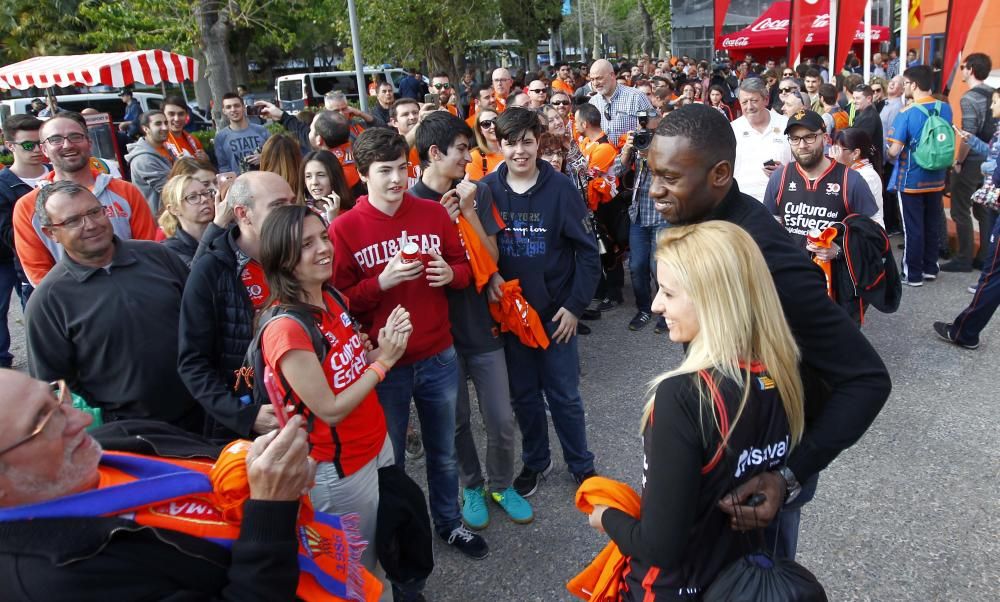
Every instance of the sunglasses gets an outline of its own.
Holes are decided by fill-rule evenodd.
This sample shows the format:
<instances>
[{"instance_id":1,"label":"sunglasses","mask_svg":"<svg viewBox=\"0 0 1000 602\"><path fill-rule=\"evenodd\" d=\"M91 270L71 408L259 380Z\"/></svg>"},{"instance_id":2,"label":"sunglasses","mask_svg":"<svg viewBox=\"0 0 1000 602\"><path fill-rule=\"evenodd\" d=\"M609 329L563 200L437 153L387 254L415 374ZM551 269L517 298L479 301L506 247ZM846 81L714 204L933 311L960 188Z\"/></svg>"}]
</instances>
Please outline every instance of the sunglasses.
<instances>
[{"instance_id":1,"label":"sunglasses","mask_svg":"<svg viewBox=\"0 0 1000 602\"><path fill-rule=\"evenodd\" d=\"M783 72L783 77L794 77L795 74L792 72L785 72L784 74Z\"/></svg>"},{"instance_id":2,"label":"sunglasses","mask_svg":"<svg viewBox=\"0 0 1000 602\"><path fill-rule=\"evenodd\" d=\"M443 89L451 89L452 85L449 83L436 83L438 84L433 84L433 87L438 90Z\"/></svg>"},{"instance_id":3,"label":"sunglasses","mask_svg":"<svg viewBox=\"0 0 1000 602\"><path fill-rule=\"evenodd\" d=\"M544 89L529 89L529 92L534 93L544 93L547 91Z\"/></svg>"},{"instance_id":4,"label":"sunglasses","mask_svg":"<svg viewBox=\"0 0 1000 602\"><path fill-rule=\"evenodd\" d=\"M779 88L779 92L785 94L795 92L799 92L799 88L787 87L782 87L784 88Z\"/></svg>"},{"instance_id":5,"label":"sunglasses","mask_svg":"<svg viewBox=\"0 0 1000 602\"><path fill-rule=\"evenodd\" d=\"M494 126L495 122L495 120L489 119L485 119L479 122L479 127L484 129L488 129Z\"/></svg>"},{"instance_id":6,"label":"sunglasses","mask_svg":"<svg viewBox=\"0 0 1000 602\"><path fill-rule=\"evenodd\" d=\"M551 105L560 106L567 106L571 104L571 101L567 100L565 101L552 101Z\"/></svg>"},{"instance_id":7,"label":"sunglasses","mask_svg":"<svg viewBox=\"0 0 1000 602\"><path fill-rule=\"evenodd\" d=\"M20 142L12 142L11 144L16 146L20 146L24 151L30 152L34 150L42 144L38 141L24 141Z\"/></svg>"}]
</instances>

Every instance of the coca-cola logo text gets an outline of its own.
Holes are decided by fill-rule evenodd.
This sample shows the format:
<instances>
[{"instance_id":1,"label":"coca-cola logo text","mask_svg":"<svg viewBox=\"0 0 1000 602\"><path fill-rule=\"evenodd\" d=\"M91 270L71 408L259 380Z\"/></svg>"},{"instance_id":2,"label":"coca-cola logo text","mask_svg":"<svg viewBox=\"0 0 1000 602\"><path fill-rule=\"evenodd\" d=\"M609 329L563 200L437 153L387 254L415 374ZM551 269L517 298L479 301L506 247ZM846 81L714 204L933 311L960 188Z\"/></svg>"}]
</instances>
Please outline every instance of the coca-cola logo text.
<instances>
[{"instance_id":1,"label":"coca-cola logo text","mask_svg":"<svg viewBox=\"0 0 1000 602\"><path fill-rule=\"evenodd\" d=\"M737 38L728 38L723 41L723 47L726 48L746 47L749 43L749 38L745 36L742 36Z\"/></svg>"}]
</instances>

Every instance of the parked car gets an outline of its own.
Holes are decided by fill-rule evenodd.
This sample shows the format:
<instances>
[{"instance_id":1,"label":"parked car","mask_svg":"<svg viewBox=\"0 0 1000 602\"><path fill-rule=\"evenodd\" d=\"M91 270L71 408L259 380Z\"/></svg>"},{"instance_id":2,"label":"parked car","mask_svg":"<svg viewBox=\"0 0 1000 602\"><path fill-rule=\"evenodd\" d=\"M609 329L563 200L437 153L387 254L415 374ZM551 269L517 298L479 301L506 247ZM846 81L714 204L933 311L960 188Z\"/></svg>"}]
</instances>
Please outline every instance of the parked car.
<instances>
[{"instance_id":1,"label":"parked car","mask_svg":"<svg viewBox=\"0 0 1000 602\"><path fill-rule=\"evenodd\" d=\"M276 79L275 87L279 108L294 115L305 108L323 106L325 93L336 90L343 92L349 100L357 101L359 96L357 86L356 71L337 71L333 72L301 73L281 76ZM364 68L366 85L374 77L391 83L398 93L398 83L407 75L403 69L397 68Z\"/></svg>"},{"instance_id":2,"label":"parked car","mask_svg":"<svg viewBox=\"0 0 1000 602\"><path fill-rule=\"evenodd\" d=\"M86 108L93 108L99 112L109 114L116 125L122 121L126 107L117 93L84 93L86 94L56 95L57 106L62 109L79 112ZM23 114L27 113L33 97L28 97L9 99L0 101L0 125L8 115ZM135 91L133 96L141 105L143 112L155 109L161 109L164 96L160 94ZM192 109L190 124L186 129L190 131L199 131L213 128L213 124Z\"/></svg>"}]
</instances>

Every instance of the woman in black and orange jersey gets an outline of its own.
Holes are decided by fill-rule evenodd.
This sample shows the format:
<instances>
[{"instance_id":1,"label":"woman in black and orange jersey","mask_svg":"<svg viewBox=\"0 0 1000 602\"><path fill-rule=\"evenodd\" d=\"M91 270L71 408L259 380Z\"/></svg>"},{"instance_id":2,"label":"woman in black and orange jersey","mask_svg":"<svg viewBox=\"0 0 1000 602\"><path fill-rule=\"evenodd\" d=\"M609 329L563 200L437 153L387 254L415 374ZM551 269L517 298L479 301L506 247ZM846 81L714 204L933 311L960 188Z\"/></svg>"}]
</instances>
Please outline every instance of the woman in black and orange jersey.
<instances>
[{"instance_id":1,"label":"woman in black and orange jersey","mask_svg":"<svg viewBox=\"0 0 1000 602\"><path fill-rule=\"evenodd\" d=\"M306 206L284 206L271 211L261 232L261 261L268 283L271 304L294 308L314 318L308 326L286 315L264 323L260 346L266 367L273 371L277 393L307 419L312 459L317 462L316 482L310 496L316 509L339 514L358 513L361 539L374 543L379 495L377 469L394 463L393 450L375 388L404 353L411 329L408 312L397 306L378 336L378 348L374 350L357 328L343 297L328 285L333 272L333 247L322 219ZM365 567L374 572L376 563L375 545L369 545L360 559ZM318 331L326 345L322 360L318 357L313 336L304 326Z\"/></svg>"},{"instance_id":2,"label":"woman in black and orange jersey","mask_svg":"<svg viewBox=\"0 0 1000 602\"><path fill-rule=\"evenodd\" d=\"M466 172L472 181L477 181L494 171L503 160L503 156L500 151L500 146L496 136L494 123L498 115L497 112L484 108L476 115L476 127L474 128L477 145L471 152L472 161L466 167Z\"/></svg>"},{"instance_id":3,"label":"woman in black and orange jersey","mask_svg":"<svg viewBox=\"0 0 1000 602\"><path fill-rule=\"evenodd\" d=\"M766 264L756 243L739 227L726 222L712 221L696 225L668 228L660 236L656 256L659 290L651 308L665 317L672 341L688 344L683 364L654 380L654 392L643 413L644 462L641 512L638 518L605 506L595 506L589 524L605 531L629 560L624 572L622 600L697 600L723 568L751 550L760 535L734 532L729 516L718 507L723 497L756 474L781 466L803 433L802 386L798 370L798 353Z\"/></svg>"}]
</instances>

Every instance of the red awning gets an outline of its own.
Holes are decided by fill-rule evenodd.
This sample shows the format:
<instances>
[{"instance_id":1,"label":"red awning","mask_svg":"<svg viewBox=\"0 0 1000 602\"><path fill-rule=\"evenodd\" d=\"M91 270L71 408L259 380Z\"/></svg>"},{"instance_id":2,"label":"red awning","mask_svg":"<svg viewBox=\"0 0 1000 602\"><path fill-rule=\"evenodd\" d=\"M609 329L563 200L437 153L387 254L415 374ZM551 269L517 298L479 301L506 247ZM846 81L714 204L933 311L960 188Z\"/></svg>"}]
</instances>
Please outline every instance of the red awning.
<instances>
[{"instance_id":1,"label":"red awning","mask_svg":"<svg viewBox=\"0 0 1000 602\"><path fill-rule=\"evenodd\" d=\"M747 28L717 38L716 48L727 50L735 58L742 58L749 50L770 49L782 50L779 54L788 53L791 3L787 1L779 1L773 3L762 15ZM829 46L829 0L820 0L826 6L813 22L809 29L805 39L805 47ZM882 26L871 25L871 38L874 48L881 42L889 40L889 28ZM854 38L854 44L864 43L864 23L858 22Z\"/></svg>"},{"instance_id":2,"label":"red awning","mask_svg":"<svg viewBox=\"0 0 1000 602\"><path fill-rule=\"evenodd\" d=\"M198 62L189 57L162 50L143 50L137 51L67 56L49 56L35 57L0 69L0 88L28 89L33 86L43 88L54 86L67 87L74 85L123 87L138 83L154 85L164 81L170 83L180 83L186 80L195 81L198 76Z\"/></svg>"}]
</instances>

